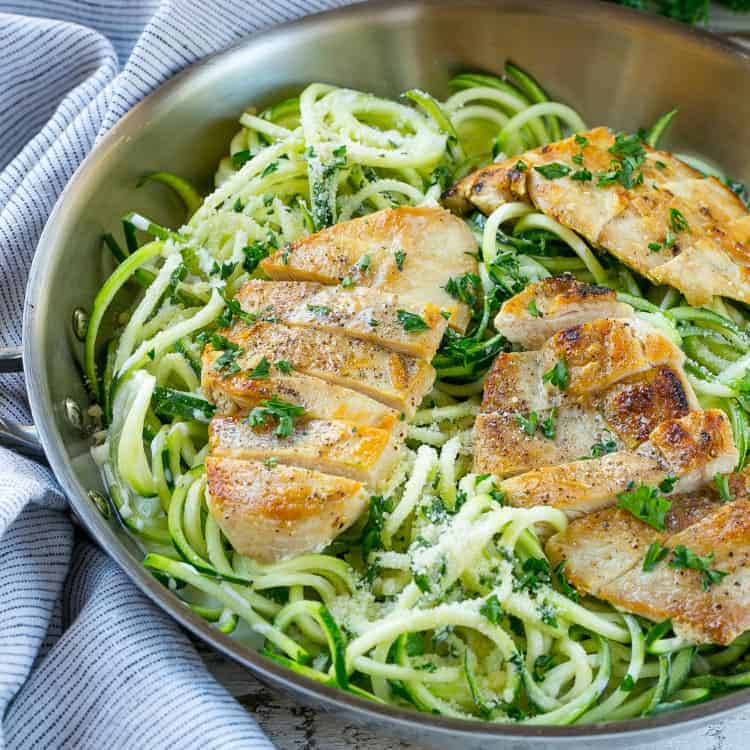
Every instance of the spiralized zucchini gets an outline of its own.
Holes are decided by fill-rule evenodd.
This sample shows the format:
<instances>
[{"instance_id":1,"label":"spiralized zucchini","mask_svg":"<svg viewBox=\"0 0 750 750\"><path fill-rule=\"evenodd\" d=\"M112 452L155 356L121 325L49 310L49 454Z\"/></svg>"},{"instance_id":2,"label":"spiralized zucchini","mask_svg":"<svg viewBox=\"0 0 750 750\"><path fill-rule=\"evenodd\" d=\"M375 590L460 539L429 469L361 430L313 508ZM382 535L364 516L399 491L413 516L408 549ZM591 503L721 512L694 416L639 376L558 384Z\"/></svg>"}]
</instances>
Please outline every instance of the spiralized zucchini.
<instances>
[{"instance_id":1,"label":"spiralized zucchini","mask_svg":"<svg viewBox=\"0 0 750 750\"><path fill-rule=\"evenodd\" d=\"M504 78L471 73L454 78L447 101L415 89L399 102L319 83L265 110L244 112L227 156L218 166L215 191L203 200L187 181L162 171L148 177L175 191L188 211L184 226L170 230L136 214L124 218L124 248L109 234L104 240L118 264L94 301L85 348L86 374L94 397L104 406L103 444L93 449L120 517L142 544L146 565L198 615L306 677L371 700L448 716L536 724L606 721L668 710L707 699L714 692L748 684L747 636L725 649L697 649L670 635L669 623L655 626L592 600L580 600L561 569L552 572L537 533L566 528L565 514L552 508L510 508L492 477L470 474L472 429L487 367L507 343L491 326L499 304L533 280L564 272L609 286L686 350L689 375L705 405L719 405L729 412L744 465L748 445L750 344L744 307L718 300L712 311L689 308L674 289L657 288L587 245L579 236L525 204L506 204L488 217L473 215L467 220L478 241L479 275L456 279L455 294L474 310L467 336L448 333L434 362L440 379L408 426L408 450L385 493L372 499L368 516L324 550L265 566L233 550L206 508L207 422L215 410L200 391L201 352L206 335L227 322L227 302L247 279L259 276L258 263L273 250L325 226L387 207L438 203L443 189L459 176L501 154L512 155L585 127L577 112L551 100L527 72L509 63ZM647 134L654 145L672 115Z\"/></svg>"}]
</instances>

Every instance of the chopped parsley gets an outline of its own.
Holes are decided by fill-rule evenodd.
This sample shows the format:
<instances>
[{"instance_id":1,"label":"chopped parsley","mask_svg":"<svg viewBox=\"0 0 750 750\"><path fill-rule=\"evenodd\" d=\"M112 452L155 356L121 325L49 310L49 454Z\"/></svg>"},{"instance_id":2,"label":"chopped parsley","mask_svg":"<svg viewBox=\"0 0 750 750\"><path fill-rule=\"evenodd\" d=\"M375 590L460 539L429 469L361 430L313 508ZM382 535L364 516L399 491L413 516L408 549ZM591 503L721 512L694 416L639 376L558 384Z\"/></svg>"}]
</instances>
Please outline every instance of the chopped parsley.
<instances>
[{"instance_id":1,"label":"chopped parsley","mask_svg":"<svg viewBox=\"0 0 750 750\"><path fill-rule=\"evenodd\" d=\"M480 299L481 287L481 280L478 275L470 272L467 272L460 276L449 278L444 288L449 295L473 308L477 305Z\"/></svg>"},{"instance_id":2,"label":"chopped parsley","mask_svg":"<svg viewBox=\"0 0 750 750\"><path fill-rule=\"evenodd\" d=\"M540 431L544 437L551 440L556 437L556 428L557 408L553 408L549 416L545 419L539 422L539 427Z\"/></svg>"},{"instance_id":3,"label":"chopped parsley","mask_svg":"<svg viewBox=\"0 0 750 750\"><path fill-rule=\"evenodd\" d=\"M354 281L351 276L346 275L348 276L343 277L341 281L341 286L344 288L350 288L354 286Z\"/></svg>"},{"instance_id":4,"label":"chopped parsley","mask_svg":"<svg viewBox=\"0 0 750 750\"><path fill-rule=\"evenodd\" d=\"M357 266L361 273L366 273L370 269L371 263L371 259L369 255L365 254L358 260Z\"/></svg>"},{"instance_id":5,"label":"chopped parsley","mask_svg":"<svg viewBox=\"0 0 750 750\"><path fill-rule=\"evenodd\" d=\"M513 585L513 590L525 590L533 594L543 585L549 584L551 580L551 572L549 564L545 558L529 557L522 564L520 574L516 575Z\"/></svg>"},{"instance_id":6,"label":"chopped parsley","mask_svg":"<svg viewBox=\"0 0 750 750\"><path fill-rule=\"evenodd\" d=\"M155 348L154 350L153 348L148 351L147 351L146 355L149 359L153 361L155 358Z\"/></svg>"},{"instance_id":7,"label":"chopped parsley","mask_svg":"<svg viewBox=\"0 0 750 750\"><path fill-rule=\"evenodd\" d=\"M331 308L327 306L321 305L307 304L307 310L314 313L316 315L329 315L331 312Z\"/></svg>"},{"instance_id":8,"label":"chopped parsley","mask_svg":"<svg viewBox=\"0 0 750 750\"><path fill-rule=\"evenodd\" d=\"M714 477L714 481L722 500L726 502L734 500L734 496L731 492L729 485L729 476L725 474L716 474Z\"/></svg>"},{"instance_id":9,"label":"chopped parsley","mask_svg":"<svg viewBox=\"0 0 750 750\"><path fill-rule=\"evenodd\" d=\"M396 265L399 271L403 270L405 260L407 254L402 250L396 250L394 254Z\"/></svg>"},{"instance_id":10,"label":"chopped parsley","mask_svg":"<svg viewBox=\"0 0 750 750\"><path fill-rule=\"evenodd\" d=\"M586 137L579 134L576 134L574 139L576 144L582 148L589 144L587 137L586 139Z\"/></svg>"},{"instance_id":11,"label":"chopped parsley","mask_svg":"<svg viewBox=\"0 0 750 750\"><path fill-rule=\"evenodd\" d=\"M538 605L538 613L543 623L551 627L557 627L558 624L555 615L556 611L552 605L545 601Z\"/></svg>"},{"instance_id":12,"label":"chopped parsley","mask_svg":"<svg viewBox=\"0 0 750 750\"><path fill-rule=\"evenodd\" d=\"M228 327L236 318L248 324L252 324L256 322L258 316L252 313L249 313L243 310L238 300L225 298L226 305L220 316L217 319L217 324L221 327Z\"/></svg>"},{"instance_id":13,"label":"chopped parsley","mask_svg":"<svg viewBox=\"0 0 750 750\"><path fill-rule=\"evenodd\" d=\"M669 215L670 213L670 224L673 231L677 233L683 232L689 230L689 225L683 214L677 208L670 208Z\"/></svg>"},{"instance_id":14,"label":"chopped parsley","mask_svg":"<svg viewBox=\"0 0 750 750\"><path fill-rule=\"evenodd\" d=\"M521 172L525 172L528 168L527 164L523 161L522 160L518 160L514 166L514 170Z\"/></svg>"},{"instance_id":15,"label":"chopped parsley","mask_svg":"<svg viewBox=\"0 0 750 750\"><path fill-rule=\"evenodd\" d=\"M268 247L260 241L256 241L250 245L241 249L244 256L243 267L248 273L252 273L257 267L262 260L269 256L269 252Z\"/></svg>"},{"instance_id":16,"label":"chopped parsley","mask_svg":"<svg viewBox=\"0 0 750 750\"><path fill-rule=\"evenodd\" d=\"M619 686L619 690L623 692L631 692L635 686L635 682L633 678L630 674L626 674L621 681Z\"/></svg>"},{"instance_id":17,"label":"chopped parsley","mask_svg":"<svg viewBox=\"0 0 750 750\"><path fill-rule=\"evenodd\" d=\"M607 454L615 452L618 450L617 443L612 439L608 439L608 440L596 442L591 447L591 451L590 458L599 458Z\"/></svg>"},{"instance_id":18,"label":"chopped parsley","mask_svg":"<svg viewBox=\"0 0 750 750\"><path fill-rule=\"evenodd\" d=\"M234 166L239 168L243 166L246 162L250 160L253 156L249 150L242 150L232 154L231 159Z\"/></svg>"},{"instance_id":19,"label":"chopped parsley","mask_svg":"<svg viewBox=\"0 0 750 750\"><path fill-rule=\"evenodd\" d=\"M528 417L525 417L521 414L517 414L516 419L519 425L527 435L532 436L535 434L538 422L538 413L534 411L529 413Z\"/></svg>"},{"instance_id":20,"label":"chopped parsley","mask_svg":"<svg viewBox=\"0 0 750 750\"><path fill-rule=\"evenodd\" d=\"M572 180L584 182L592 180L592 173L587 169L583 168L578 170L571 175Z\"/></svg>"},{"instance_id":21,"label":"chopped parsley","mask_svg":"<svg viewBox=\"0 0 750 750\"><path fill-rule=\"evenodd\" d=\"M535 171L539 172L545 179L549 180L558 179L567 176L571 171L570 167L562 163L557 162L553 162L548 164L534 167Z\"/></svg>"},{"instance_id":22,"label":"chopped parsley","mask_svg":"<svg viewBox=\"0 0 750 750\"><path fill-rule=\"evenodd\" d=\"M532 299L527 306L528 311L533 317L538 318L542 317L542 316L538 309L537 304L535 299Z\"/></svg>"},{"instance_id":23,"label":"chopped parsley","mask_svg":"<svg viewBox=\"0 0 750 750\"><path fill-rule=\"evenodd\" d=\"M233 207L234 212L240 213L243 211L244 207L240 199L241 198L237 198Z\"/></svg>"},{"instance_id":24,"label":"chopped parsley","mask_svg":"<svg viewBox=\"0 0 750 750\"><path fill-rule=\"evenodd\" d=\"M661 243L654 242L650 242L649 244L648 242L648 249L649 249L654 252L660 251L662 247Z\"/></svg>"},{"instance_id":25,"label":"chopped parsley","mask_svg":"<svg viewBox=\"0 0 750 750\"><path fill-rule=\"evenodd\" d=\"M278 170L279 166L278 161L272 161L265 167L261 173L260 177L264 178L269 175Z\"/></svg>"},{"instance_id":26,"label":"chopped parsley","mask_svg":"<svg viewBox=\"0 0 750 750\"><path fill-rule=\"evenodd\" d=\"M430 330L430 327L424 319L418 315L402 309L397 309L397 317L398 321L407 332L417 332L426 330Z\"/></svg>"},{"instance_id":27,"label":"chopped parsley","mask_svg":"<svg viewBox=\"0 0 750 750\"><path fill-rule=\"evenodd\" d=\"M641 484L637 488L618 494L617 507L627 510L633 515L658 530L665 530L665 517L671 506L671 501L663 497L657 487Z\"/></svg>"},{"instance_id":28,"label":"chopped parsley","mask_svg":"<svg viewBox=\"0 0 750 750\"><path fill-rule=\"evenodd\" d=\"M213 368L223 373L223 377L227 377L240 371L241 369L236 361L238 354L237 350L230 349L225 351L215 360Z\"/></svg>"},{"instance_id":29,"label":"chopped parsley","mask_svg":"<svg viewBox=\"0 0 750 750\"><path fill-rule=\"evenodd\" d=\"M264 458L263 464L268 467L270 468L275 467L278 463L278 458L276 457L270 457L265 459Z\"/></svg>"},{"instance_id":30,"label":"chopped parsley","mask_svg":"<svg viewBox=\"0 0 750 750\"><path fill-rule=\"evenodd\" d=\"M269 377L270 373L270 364L267 358L263 357L248 375L249 379L265 379Z\"/></svg>"},{"instance_id":31,"label":"chopped parsley","mask_svg":"<svg viewBox=\"0 0 750 750\"><path fill-rule=\"evenodd\" d=\"M496 625L504 615L502 607L496 595L494 594L487 598L478 611L491 623Z\"/></svg>"},{"instance_id":32,"label":"chopped parsley","mask_svg":"<svg viewBox=\"0 0 750 750\"><path fill-rule=\"evenodd\" d=\"M343 144L332 150L332 155L337 159L346 159L347 149L346 145Z\"/></svg>"},{"instance_id":33,"label":"chopped parsley","mask_svg":"<svg viewBox=\"0 0 750 750\"><path fill-rule=\"evenodd\" d=\"M278 422L274 433L279 437L284 438L290 436L294 429L294 419L302 416L305 412L304 407L283 400L274 395L270 399L262 400L259 406L254 408L247 417L248 424L252 427L265 426L269 420Z\"/></svg>"},{"instance_id":34,"label":"chopped parsley","mask_svg":"<svg viewBox=\"0 0 750 750\"><path fill-rule=\"evenodd\" d=\"M542 378L543 382L547 382L561 390L565 390L568 386L570 381L570 374L566 364L563 358L560 358L551 369L544 373Z\"/></svg>"},{"instance_id":35,"label":"chopped parsley","mask_svg":"<svg viewBox=\"0 0 750 750\"><path fill-rule=\"evenodd\" d=\"M669 552L669 548L660 544L658 541L654 541L649 547L645 556L642 568L643 572L651 572L656 566L660 562L664 559Z\"/></svg>"},{"instance_id":36,"label":"chopped parsley","mask_svg":"<svg viewBox=\"0 0 750 750\"><path fill-rule=\"evenodd\" d=\"M554 571L561 593L573 602L577 602L580 600L580 596L578 592L570 583L564 573L564 570L568 560L563 560L555 567Z\"/></svg>"},{"instance_id":37,"label":"chopped parsley","mask_svg":"<svg viewBox=\"0 0 750 750\"><path fill-rule=\"evenodd\" d=\"M669 476L660 482L658 487L661 492L665 494L668 494L672 492L678 480L676 476Z\"/></svg>"},{"instance_id":38,"label":"chopped parsley","mask_svg":"<svg viewBox=\"0 0 750 750\"><path fill-rule=\"evenodd\" d=\"M629 135L625 133L616 134L615 142L607 151L617 158L613 163L610 171L598 174L597 186L603 187L617 183L628 189L642 184L644 180L641 168L645 160L646 153L638 135Z\"/></svg>"},{"instance_id":39,"label":"chopped parsley","mask_svg":"<svg viewBox=\"0 0 750 750\"><path fill-rule=\"evenodd\" d=\"M281 373L288 374L294 369L292 363L284 359L280 359L275 362L275 366Z\"/></svg>"},{"instance_id":40,"label":"chopped parsley","mask_svg":"<svg viewBox=\"0 0 750 750\"><path fill-rule=\"evenodd\" d=\"M381 532L383 528L387 506L385 498L379 495L373 495L370 499L368 516L360 540L363 559L366 563L371 551L382 548Z\"/></svg>"},{"instance_id":41,"label":"chopped parsley","mask_svg":"<svg viewBox=\"0 0 750 750\"><path fill-rule=\"evenodd\" d=\"M551 667L555 666L555 657L550 654L542 654L537 656L534 662L532 676L535 682L543 682L545 678L546 673Z\"/></svg>"},{"instance_id":42,"label":"chopped parsley","mask_svg":"<svg viewBox=\"0 0 750 750\"><path fill-rule=\"evenodd\" d=\"M687 548L683 545L677 545L674 550L672 558L669 563L669 568L682 569L693 569L701 572L701 581L703 591L707 591L711 585L718 583L729 573L727 572L709 568L714 559L714 553L712 552L705 556L701 557Z\"/></svg>"}]
</instances>

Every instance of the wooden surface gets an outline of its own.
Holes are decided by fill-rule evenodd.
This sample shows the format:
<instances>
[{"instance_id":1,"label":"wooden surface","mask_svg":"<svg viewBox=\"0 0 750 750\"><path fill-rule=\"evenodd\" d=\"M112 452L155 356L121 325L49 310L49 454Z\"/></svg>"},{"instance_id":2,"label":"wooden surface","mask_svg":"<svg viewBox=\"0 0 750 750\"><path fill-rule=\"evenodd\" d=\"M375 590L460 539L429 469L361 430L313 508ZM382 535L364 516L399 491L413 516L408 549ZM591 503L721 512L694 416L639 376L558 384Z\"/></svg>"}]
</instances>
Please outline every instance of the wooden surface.
<instances>
[{"instance_id":1,"label":"wooden surface","mask_svg":"<svg viewBox=\"0 0 750 750\"><path fill-rule=\"evenodd\" d=\"M215 653L202 651L202 656L212 674L250 711L279 750L430 750L429 746L420 746L409 744L364 730L338 718L333 714L318 712L308 707L300 705L260 684L246 671ZM744 711L685 735L658 743L658 750L745 750L750 747L750 707ZM654 744L635 746L629 750L654 750Z\"/></svg>"}]
</instances>

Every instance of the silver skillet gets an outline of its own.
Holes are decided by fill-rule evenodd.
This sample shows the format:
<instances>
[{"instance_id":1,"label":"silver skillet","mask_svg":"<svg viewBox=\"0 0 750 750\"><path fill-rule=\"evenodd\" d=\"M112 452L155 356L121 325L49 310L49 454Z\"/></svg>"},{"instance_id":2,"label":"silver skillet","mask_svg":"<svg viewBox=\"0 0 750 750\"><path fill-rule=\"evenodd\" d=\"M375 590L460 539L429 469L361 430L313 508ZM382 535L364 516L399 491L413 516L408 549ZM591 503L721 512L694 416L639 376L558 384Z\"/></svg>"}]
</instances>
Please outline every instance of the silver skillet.
<instances>
[{"instance_id":1,"label":"silver skillet","mask_svg":"<svg viewBox=\"0 0 750 750\"><path fill-rule=\"evenodd\" d=\"M453 720L374 704L315 683L282 668L215 629L185 607L140 565L137 548L99 493L103 488L79 422L88 402L79 369L83 346L74 334L74 311L88 309L108 270L102 259L101 234L116 227L124 212L135 209L164 223L181 221L181 211L158 186L133 190L140 176L156 169L173 170L209 189L213 172L237 126L237 116L248 103L263 104L316 79L392 96L415 86L445 95L448 78L460 69L500 71L506 57L530 69L556 97L573 104L588 122L635 130L676 105L681 110L668 139L680 150L704 154L725 167L738 179L750 179L750 59L740 48L699 31L591 0L471 0L370 3L306 18L253 37L184 71L132 110L96 147L66 187L42 235L31 271L24 312L22 358L35 427L2 423L3 435L28 451L43 451L82 522L95 539L153 601L205 642L242 664L264 682L293 694L301 701L429 747L493 748L628 747L684 732L750 702L750 688L673 714L594 727L528 727ZM0 373L21 367L21 351L0 355Z\"/></svg>"}]
</instances>

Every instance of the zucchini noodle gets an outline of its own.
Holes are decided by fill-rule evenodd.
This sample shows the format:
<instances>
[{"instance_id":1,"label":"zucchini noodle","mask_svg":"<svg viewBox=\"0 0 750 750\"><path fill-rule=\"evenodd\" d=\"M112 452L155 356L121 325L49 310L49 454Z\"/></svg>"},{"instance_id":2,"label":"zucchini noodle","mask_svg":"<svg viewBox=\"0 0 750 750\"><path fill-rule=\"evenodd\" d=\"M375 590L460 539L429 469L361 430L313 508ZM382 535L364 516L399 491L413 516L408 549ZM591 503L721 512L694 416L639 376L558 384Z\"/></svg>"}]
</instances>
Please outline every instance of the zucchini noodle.
<instances>
[{"instance_id":1,"label":"zucchini noodle","mask_svg":"<svg viewBox=\"0 0 750 750\"><path fill-rule=\"evenodd\" d=\"M323 227L387 207L438 203L442 191L463 174L500 153L514 154L586 128L575 109L550 100L532 76L509 63L504 78L467 72L451 80L452 93L444 102L415 89L398 102L321 83L262 111L247 109L215 176L216 190L204 200L186 180L162 171L147 177L175 191L186 207L185 225L171 230L135 213L124 217L124 248L109 234L104 243L118 264L94 300L85 345L87 385L104 410L100 444L93 449L119 517L142 545L145 565L197 615L302 675L368 699L454 717L537 724L607 721L678 708L750 682L747 634L726 649L693 648L661 626L654 636L649 623L578 595L545 556L541 536L566 527L565 514L551 507L512 508L492 477L471 474L472 431L488 366L507 343L491 324L500 303L537 279L564 272L609 286L686 351L689 376L701 400L728 410L743 464L750 441L749 386L750 350L745 307L717 300L711 310L690 308L675 289L654 287L557 222L524 203L507 203L486 218L477 214L466 219L477 239L479 275L462 280L461 297L474 311L467 335L448 332L433 363L439 379L408 425L406 454L383 495L371 498L369 513L324 550L264 565L233 550L206 506L207 423L215 411L200 388L201 354L206 337L219 328L229 300L248 279L263 276L257 264L275 250ZM648 135L655 143L669 119Z\"/></svg>"}]
</instances>

